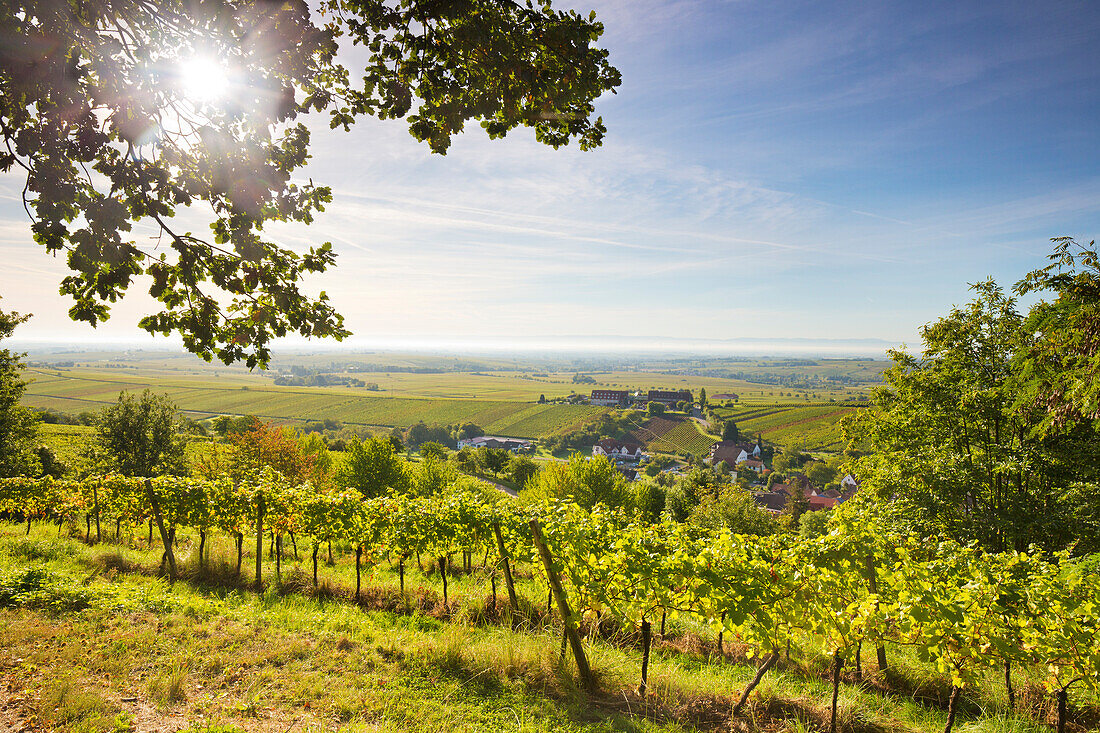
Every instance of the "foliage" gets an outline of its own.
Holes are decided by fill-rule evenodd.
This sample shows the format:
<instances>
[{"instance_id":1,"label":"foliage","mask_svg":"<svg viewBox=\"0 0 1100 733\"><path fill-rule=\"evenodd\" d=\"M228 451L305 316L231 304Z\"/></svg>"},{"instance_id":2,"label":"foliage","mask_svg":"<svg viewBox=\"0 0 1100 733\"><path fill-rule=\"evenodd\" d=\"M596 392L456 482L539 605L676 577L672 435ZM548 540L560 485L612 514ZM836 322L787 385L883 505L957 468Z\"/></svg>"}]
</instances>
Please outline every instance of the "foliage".
<instances>
[{"instance_id":1,"label":"foliage","mask_svg":"<svg viewBox=\"0 0 1100 733\"><path fill-rule=\"evenodd\" d=\"M755 535L773 535L780 529L774 518L757 505L751 493L735 486L724 486L717 496L706 496L692 511L688 519L691 524L713 531L724 528L736 534Z\"/></svg>"},{"instance_id":2,"label":"foliage","mask_svg":"<svg viewBox=\"0 0 1100 733\"><path fill-rule=\"evenodd\" d=\"M1028 314L1025 331L1036 336L1018 356L1026 385L1020 395L1020 404L1029 406L1041 412L1043 429L1069 433L1078 422L1100 420L1100 258L1094 241L1085 246L1068 237L1052 239L1056 246L1050 257L1052 264L1032 272L1017 284L1015 290L1020 296L1032 293L1055 293L1053 301L1037 303Z\"/></svg>"},{"instance_id":3,"label":"foliage","mask_svg":"<svg viewBox=\"0 0 1100 733\"><path fill-rule=\"evenodd\" d=\"M732 420L725 420L722 424L722 428L721 437L723 441L733 441L735 442L740 440L740 431L736 422Z\"/></svg>"},{"instance_id":4,"label":"foliage","mask_svg":"<svg viewBox=\"0 0 1100 733\"><path fill-rule=\"evenodd\" d=\"M245 432L231 434L230 439L233 449L229 456L228 474L237 482L258 476L263 469L270 468L276 471L293 485L311 481L316 485L326 483L328 476L327 471L331 466L331 460L323 443L317 444L317 436L313 435L301 441L289 430L254 419L249 429Z\"/></svg>"},{"instance_id":5,"label":"foliage","mask_svg":"<svg viewBox=\"0 0 1100 733\"><path fill-rule=\"evenodd\" d=\"M603 457L589 459L579 454L574 454L566 462L553 462L546 464L527 483L521 496L526 502L539 502L551 499L568 499L587 509L599 504L621 508L629 505L629 492L626 480L610 461Z\"/></svg>"},{"instance_id":6,"label":"foliage","mask_svg":"<svg viewBox=\"0 0 1100 733\"><path fill-rule=\"evenodd\" d=\"M974 286L976 300L922 329L925 351L919 356L892 350L893 366L885 372L886 385L875 392L874 406L846 424L847 437L870 448L871 454L855 461L856 473L863 482L861 490L896 499L911 507L912 521L928 533L941 529L962 542L977 541L990 550L1025 549L1034 542L1052 551L1083 539L1082 551L1099 546L1100 536L1081 533L1079 506L1074 500L1076 482L1095 480L1100 468L1100 442L1089 425L1078 425L1073 436L1039 434L1045 416L1031 407L1017 405L1017 397L1029 377L1018 370L1016 355L1029 347L1029 333L1014 301L990 280ZM1096 527L1096 517L1090 517L1083 528Z\"/></svg>"},{"instance_id":7,"label":"foliage","mask_svg":"<svg viewBox=\"0 0 1100 733\"><path fill-rule=\"evenodd\" d=\"M247 415L237 416L221 415L213 419L212 424L214 429L221 437L225 437L246 432L251 429L258 419L255 415Z\"/></svg>"},{"instance_id":8,"label":"foliage","mask_svg":"<svg viewBox=\"0 0 1100 733\"><path fill-rule=\"evenodd\" d=\"M438 459L445 459L447 455L447 448L439 443L432 441L420 443L418 451L422 457L432 456Z\"/></svg>"},{"instance_id":9,"label":"foliage","mask_svg":"<svg viewBox=\"0 0 1100 733\"><path fill-rule=\"evenodd\" d=\"M515 485L522 488L538 472L538 465L530 457L526 456L516 455L511 458L508 468L509 473L509 477Z\"/></svg>"},{"instance_id":10,"label":"foliage","mask_svg":"<svg viewBox=\"0 0 1100 733\"><path fill-rule=\"evenodd\" d=\"M427 496L440 493L453 484L457 478L457 473L453 465L441 459L433 453L428 453L411 469L411 482L414 493L420 496Z\"/></svg>"},{"instance_id":11,"label":"foliage","mask_svg":"<svg viewBox=\"0 0 1100 733\"><path fill-rule=\"evenodd\" d=\"M335 483L341 490L355 489L365 498L372 498L391 494L408 492L413 486L404 461L397 454L391 441L387 438L369 438L365 440L354 442L349 446L344 460L336 472Z\"/></svg>"},{"instance_id":12,"label":"foliage","mask_svg":"<svg viewBox=\"0 0 1100 733\"><path fill-rule=\"evenodd\" d=\"M17 476L38 472L37 460L34 454L38 420L36 414L20 404L27 383L21 378L21 356L3 348L0 352L0 477ZM30 317L13 312L0 311L0 343L11 337L15 328Z\"/></svg>"},{"instance_id":13,"label":"foliage","mask_svg":"<svg viewBox=\"0 0 1100 733\"><path fill-rule=\"evenodd\" d=\"M97 461L112 470L128 476L153 476L185 472L184 453L186 441L179 431L180 426L178 410L166 395L156 395L145 389L140 397L124 392L120 393L117 402L101 411L97 419L95 438Z\"/></svg>"}]
</instances>

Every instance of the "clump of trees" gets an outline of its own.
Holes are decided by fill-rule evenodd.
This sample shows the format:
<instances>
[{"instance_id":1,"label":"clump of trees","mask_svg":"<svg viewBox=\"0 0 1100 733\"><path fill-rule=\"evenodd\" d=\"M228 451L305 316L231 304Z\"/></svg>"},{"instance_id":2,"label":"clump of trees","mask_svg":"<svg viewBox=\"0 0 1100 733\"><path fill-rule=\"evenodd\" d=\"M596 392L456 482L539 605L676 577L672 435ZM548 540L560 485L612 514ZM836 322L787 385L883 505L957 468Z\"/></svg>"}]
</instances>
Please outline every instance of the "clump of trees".
<instances>
[{"instance_id":1,"label":"clump of trees","mask_svg":"<svg viewBox=\"0 0 1100 733\"><path fill-rule=\"evenodd\" d=\"M885 385L874 393L872 409L861 410L844 424L847 437L868 454L853 462L862 490L905 507L896 514L924 535L942 532L961 541L974 541L990 551L1025 550L1033 544L1051 551L1072 546L1079 552L1100 551L1100 504L1095 487L1100 475L1100 436L1097 432L1100 358L1100 269L1094 243L1086 246L1058 239L1051 266L1030 274L1014 288L1018 294L1037 292L1055 296L1022 314L1013 298L991 279L974 285L975 299L922 329L923 352L890 351L893 366L884 373Z\"/></svg>"}]
</instances>

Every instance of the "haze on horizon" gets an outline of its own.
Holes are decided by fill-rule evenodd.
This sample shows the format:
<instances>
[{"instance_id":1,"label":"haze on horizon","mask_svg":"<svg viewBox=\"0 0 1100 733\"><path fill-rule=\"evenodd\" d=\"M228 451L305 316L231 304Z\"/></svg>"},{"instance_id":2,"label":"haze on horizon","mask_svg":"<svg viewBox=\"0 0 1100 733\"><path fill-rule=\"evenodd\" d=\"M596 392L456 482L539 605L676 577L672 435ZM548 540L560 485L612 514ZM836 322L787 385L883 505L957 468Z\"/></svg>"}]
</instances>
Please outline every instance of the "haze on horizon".
<instances>
[{"instance_id":1,"label":"haze on horizon","mask_svg":"<svg viewBox=\"0 0 1100 733\"><path fill-rule=\"evenodd\" d=\"M618 93L597 104L610 133L602 150L545 149L524 129L493 142L473 125L445 157L429 155L400 121L362 121L346 134L314 120L313 161L303 176L334 187L335 200L313 226L279 228L274 234L290 247L331 240L339 254L336 268L311 283L329 294L359 343L560 343L553 339L611 336L633 343L709 342L736 339L880 340L915 343L919 327L969 298L967 284L991 276L1007 287L1046 261L1050 236L1071 235L1088 242L1100 228L1100 84L1100 6L1086 2L828 3L701 2L645 0L597 0L565 4L596 12L607 28L603 41L624 78ZM87 343L148 339L134 324L152 307L139 282L99 330L71 322L57 286L67 269L33 242L20 199L22 178L0 176L0 307L36 315L16 333L23 340Z\"/></svg>"}]
</instances>

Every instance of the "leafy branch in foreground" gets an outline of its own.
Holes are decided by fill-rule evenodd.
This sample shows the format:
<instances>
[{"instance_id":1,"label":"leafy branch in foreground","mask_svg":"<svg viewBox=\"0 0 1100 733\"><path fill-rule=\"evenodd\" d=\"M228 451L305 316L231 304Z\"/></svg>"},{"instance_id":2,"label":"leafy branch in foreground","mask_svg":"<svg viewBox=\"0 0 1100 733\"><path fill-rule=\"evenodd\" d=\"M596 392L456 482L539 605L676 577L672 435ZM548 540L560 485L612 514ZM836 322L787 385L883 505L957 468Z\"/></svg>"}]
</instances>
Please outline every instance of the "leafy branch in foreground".
<instances>
[{"instance_id":1,"label":"leafy branch in foreground","mask_svg":"<svg viewBox=\"0 0 1100 733\"><path fill-rule=\"evenodd\" d=\"M309 159L310 130L298 118L310 112L328 114L331 126L347 129L358 117L407 118L412 135L441 154L468 120L477 120L494 139L521 125L534 128L536 139L557 148L575 138L583 149L600 145L605 129L600 118L593 119L595 98L619 84L619 75L595 43L603 28L592 16L553 10L548 2L520 4L490 0L438 3L385 0L323 0L313 9L304 2L208 1L15 0L0 7L5 40L0 52L0 171L20 170L26 177L23 199L35 241L51 253L64 252L71 272L59 290L75 300L69 316L97 326L140 275L162 309L141 319L139 326L151 333L180 333L186 347L204 358L263 366L269 361L271 339L294 332L304 336L342 338L349 334L324 292L314 297L303 291L303 278L331 267L335 256L328 242L299 253L277 243L264 227L279 222L310 224L332 199L331 189L292 177ZM342 40L367 50L364 73L357 81L336 57ZM201 232L173 222L178 213L210 230Z\"/></svg>"}]
</instances>

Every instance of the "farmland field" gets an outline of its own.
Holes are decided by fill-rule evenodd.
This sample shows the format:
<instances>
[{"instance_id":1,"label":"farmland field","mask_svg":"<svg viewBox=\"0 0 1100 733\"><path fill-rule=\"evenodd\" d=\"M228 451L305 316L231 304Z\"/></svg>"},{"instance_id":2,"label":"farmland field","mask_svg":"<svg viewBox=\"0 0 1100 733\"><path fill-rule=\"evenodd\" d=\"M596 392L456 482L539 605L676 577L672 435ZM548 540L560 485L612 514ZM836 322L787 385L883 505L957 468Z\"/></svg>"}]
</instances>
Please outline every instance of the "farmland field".
<instances>
[{"instance_id":1,"label":"farmland field","mask_svg":"<svg viewBox=\"0 0 1100 733\"><path fill-rule=\"evenodd\" d=\"M689 453L693 455L703 455L717 439L701 432L694 421L688 418L674 417L653 417L640 424L634 434L637 439L643 442L649 451L664 453Z\"/></svg>"},{"instance_id":2,"label":"farmland field","mask_svg":"<svg viewBox=\"0 0 1100 733\"><path fill-rule=\"evenodd\" d=\"M344 388L287 387L236 385L219 386L220 382L196 383L190 380L175 381L167 378L141 379L129 376L106 378L77 369L31 372L32 382L24 399L26 405L73 413L100 409L114 402L120 390L136 391L146 388L165 393L183 410L195 418L223 414L254 414L263 419L292 422L330 418L354 425L394 426L406 427L420 421L432 424L476 423L489 432L531 438L551 435L575 429L608 410L585 405L535 404L528 402L458 398L452 399L375 396L369 392Z\"/></svg>"},{"instance_id":3,"label":"farmland field","mask_svg":"<svg viewBox=\"0 0 1100 733\"><path fill-rule=\"evenodd\" d=\"M774 404L719 408L715 411L722 417L734 420L742 431L748 431L760 436L763 440L782 447L798 447L804 450L817 451L835 451L844 447L840 429L840 420L861 408L842 404Z\"/></svg>"},{"instance_id":4,"label":"farmland field","mask_svg":"<svg viewBox=\"0 0 1100 733\"><path fill-rule=\"evenodd\" d=\"M672 360L628 368L621 364L586 370L581 362L575 368L503 359L387 354L290 355L275 363L284 382L296 375L326 374L347 384L324 386L275 386L276 371L259 372L207 364L192 357L164 352L70 353L34 359L25 374L32 381L23 400L27 405L70 413L98 410L116 400L121 390L164 393L192 418L248 414L289 424L331 418L354 426L407 427L420 421L430 424L476 423L488 433L528 438L550 437L578 430L608 412L607 408L553 403L555 399L600 388L642 390L653 388L707 390L723 416L734 416L740 426L780 445L800 444L809 449L836 450L840 440L836 422L851 409L850 402L865 398L885 363L867 360L773 361ZM686 422L654 449L697 454L705 451L713 439ZM787 384L758 383L721 375L730 374L769 380L788 380ZM800 388L789 385L789 379L808 379L813 385ZM552 402L539 404L541 396Z\"/></svg>"}]
</instances>

